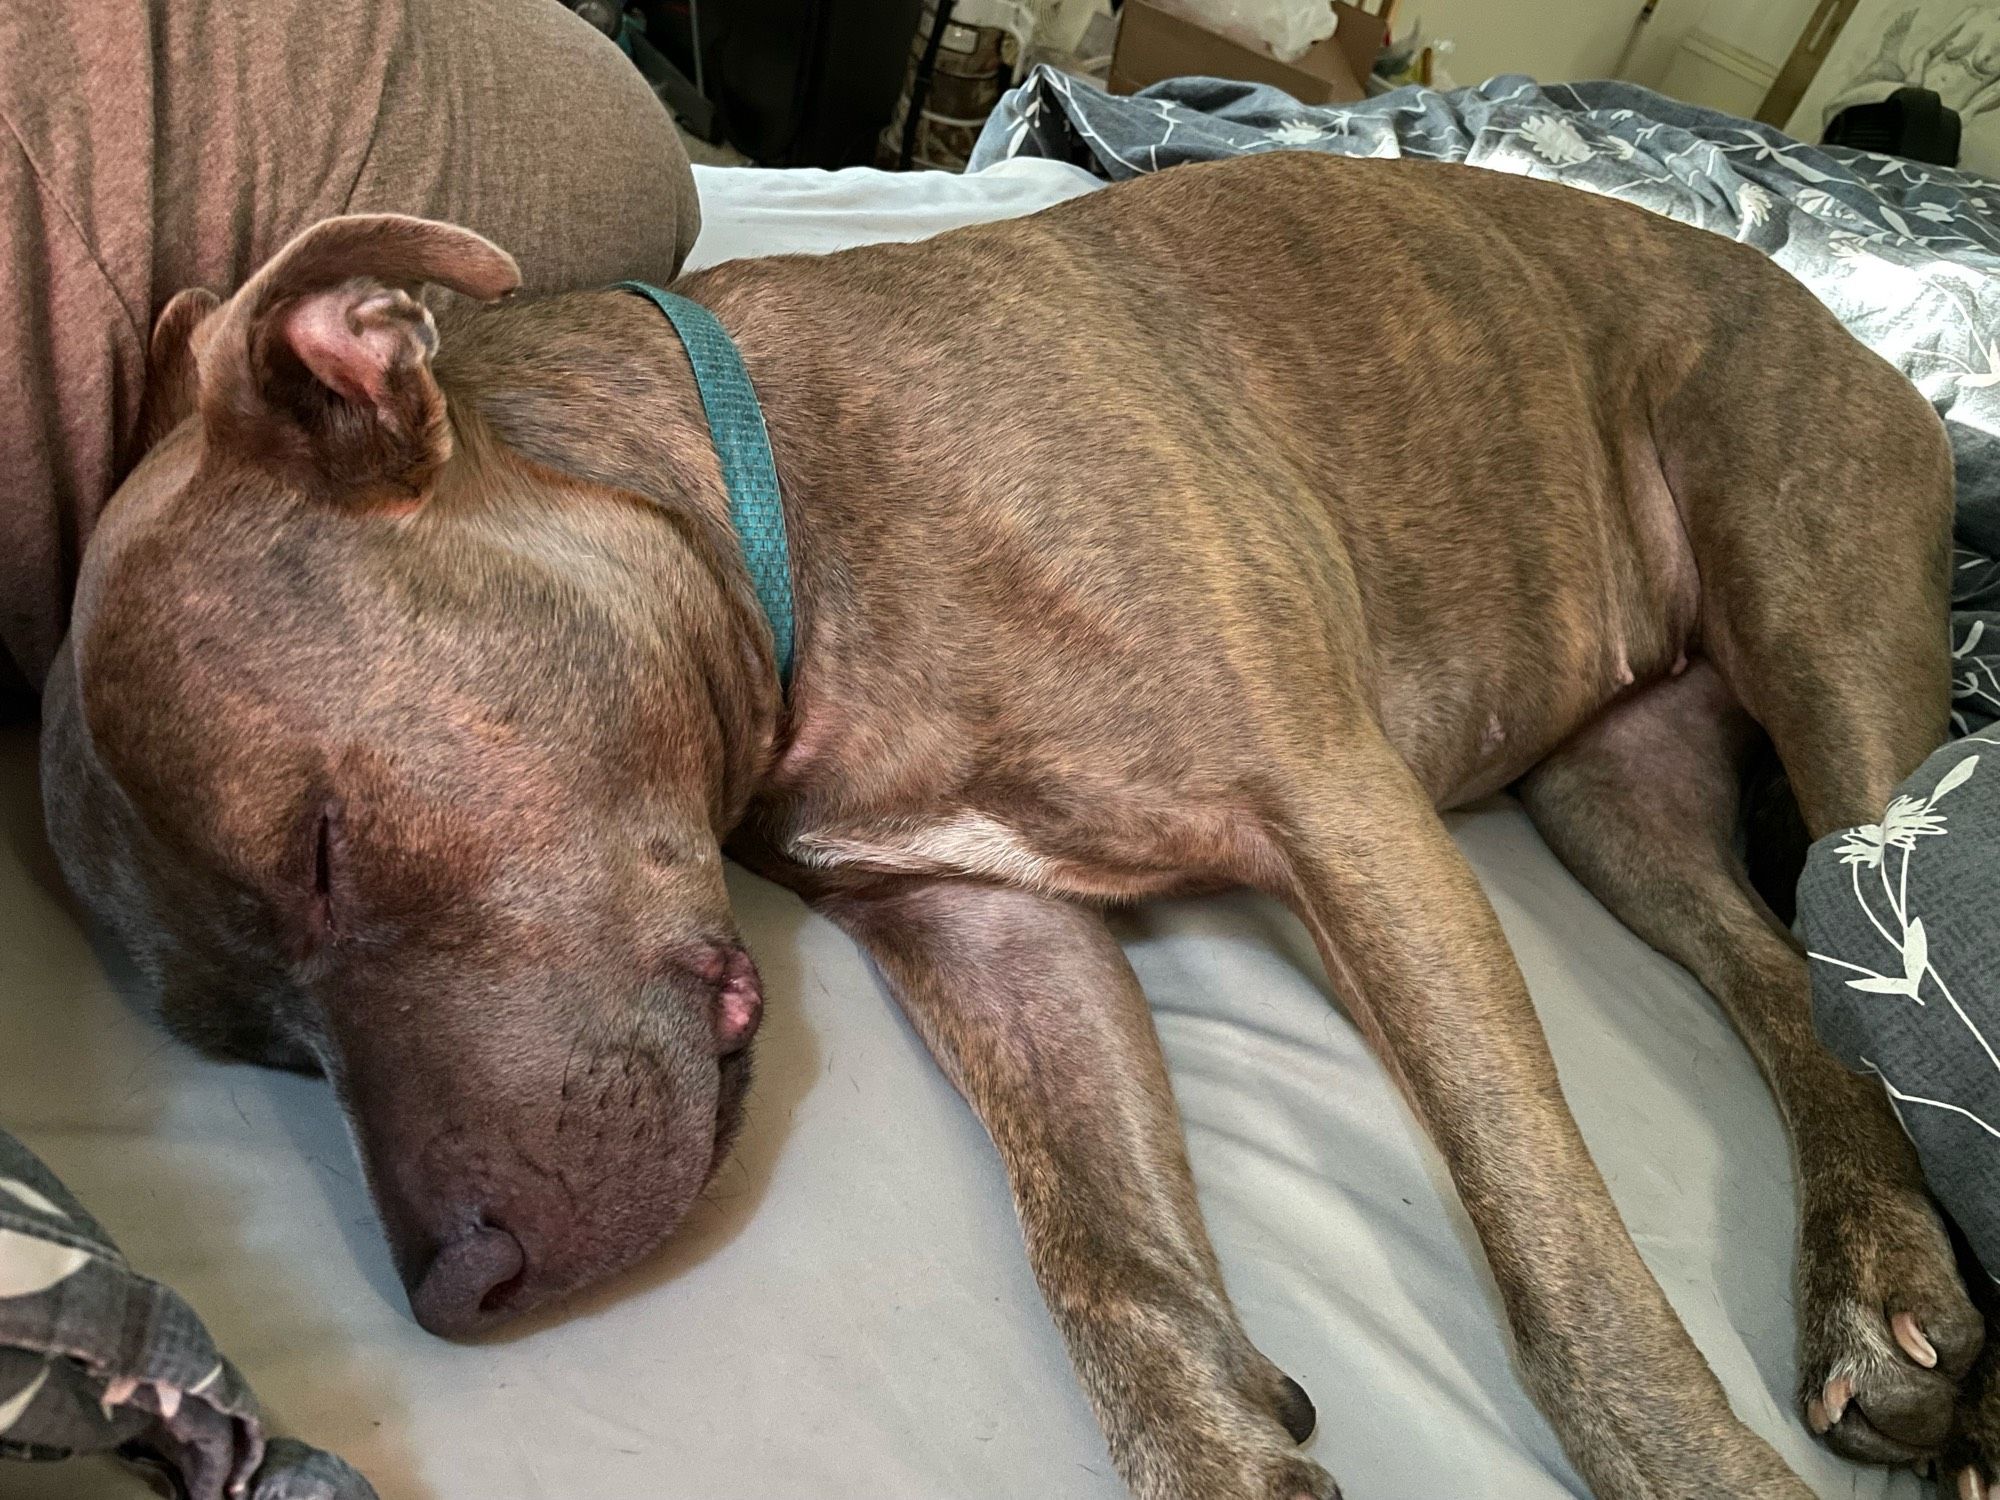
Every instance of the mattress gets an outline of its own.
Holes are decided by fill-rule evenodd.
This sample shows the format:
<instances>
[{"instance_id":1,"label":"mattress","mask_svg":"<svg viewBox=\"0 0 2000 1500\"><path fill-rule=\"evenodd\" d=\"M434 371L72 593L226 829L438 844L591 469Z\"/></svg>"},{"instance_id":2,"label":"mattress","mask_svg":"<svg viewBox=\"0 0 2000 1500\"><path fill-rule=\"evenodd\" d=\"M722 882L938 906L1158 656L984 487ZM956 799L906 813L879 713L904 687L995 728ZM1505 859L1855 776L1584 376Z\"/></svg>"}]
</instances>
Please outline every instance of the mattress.
<instances>
[{"instance_id":1,"label":"mattress","mask_svg":"<svg viewBox=\"0 0 2000 1500\"><path fill-rule=\"evenodd\" d=\"M322 1083L200 1060L149 1024L117 955L95 947L64 901L40 829L30 740L0 739L0 1120L18 1132L104 1221L136 1264L178 1286L291 1431L344 1454L391 1500L878 1500L1117 1499L1123 1492L1026 1267L1002 1172L976 1121L934 1069L852 945L785 891L732 871L732 892L770 997L748 1127L737 1155L681 1235L641 1268L565 1307L477 1345L435 1340L411 1322L336 1105ZM1145 905L1117 923L1154 1006L1211 1231L1248 1330L1316 1399L1321 1423L1310 1449L1357 1500L1432 1500L1440 1494L1539 1500L1585 1493L1511 1367L1495 1289L1441 1163L1338 1004L1301 928L1273 903L1244 895ZM1498 798L1450 818L1521 959L1581 1126L1643 1253L1748 1424L1771 1439L1821 1496L1916 1497L1915 1476L1859 1470L1819 1450L1791 1414L1793 1190L1783 1133L1759 1075L1715 1006L1684 972L1643 946L1564 873L1514 803ZM697 169L706 222L695 261L922 236L960 223L1030 211L1093 186L1077 169L1031 160L964 177ZM103 1465L0 1469L6 1500L116 1500L148 1491Z\"/></svg>"}]
</instances>

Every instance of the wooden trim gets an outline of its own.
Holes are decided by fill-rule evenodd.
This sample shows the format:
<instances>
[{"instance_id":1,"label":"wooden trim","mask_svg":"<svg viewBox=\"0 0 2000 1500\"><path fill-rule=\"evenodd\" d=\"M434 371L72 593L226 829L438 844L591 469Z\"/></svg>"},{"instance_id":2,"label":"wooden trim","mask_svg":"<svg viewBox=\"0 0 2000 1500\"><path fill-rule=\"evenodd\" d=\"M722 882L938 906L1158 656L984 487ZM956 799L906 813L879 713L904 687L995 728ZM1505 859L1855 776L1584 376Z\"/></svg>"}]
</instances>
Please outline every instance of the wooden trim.
<instances>
[{"instance_id":1,"label":"wooden trim","mask_svg":"<svg viewBox=\"0 0 2000 1500\"><path fill-rule=\"evenodd\" d=\"M1760 107L1757 120L1782 129L1797 108L1860 0L1822 0Z\"/></svg>"}]
</instances>

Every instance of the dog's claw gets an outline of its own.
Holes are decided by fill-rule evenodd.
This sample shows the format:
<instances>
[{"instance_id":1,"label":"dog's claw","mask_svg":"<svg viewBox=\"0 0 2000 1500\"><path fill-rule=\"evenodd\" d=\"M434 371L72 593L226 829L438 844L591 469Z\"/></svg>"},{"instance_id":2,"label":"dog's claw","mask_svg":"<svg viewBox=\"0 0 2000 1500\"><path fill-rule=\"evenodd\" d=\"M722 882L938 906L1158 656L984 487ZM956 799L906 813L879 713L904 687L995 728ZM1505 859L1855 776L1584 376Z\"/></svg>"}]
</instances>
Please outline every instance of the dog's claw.
<instances>
[{"instance_id":1,"label":"dog's claw","mask_svg":"<svg viewBox=\"0 0 2000 1500\"><path fill-rule=\"evenodd\" d=\"M1316 1409L1307 1392L1290 1377L1280 1375L1280 1420L1295 1444L1303 1444L1311 1438L1316 1428Z\"/></svg>"},{"instance_id":2,"label":"dog's claw","mask_svg":"<svg viewBox=\"0 0 2000 1500\"><path fill-rule=\"evenodd\" d=\"M1988 1488L1974 1467L1967 1467L1960 1472L1957 1488L1959 1500L1988 1500Z\"/></svg>"},{"instance_id":3,"label":"dog's claw","mask_svg":"<svg viewBox=\"0 0 2000 1500\"><path fill-rule=\"evenodd\" d=\"M1897 1343L1917 1364L1927 1369L1936 1368L1938 1361L1938 1354L1911 1313L1906 1311L1895 1314L1890 1323Z\"/></svg>"},{"instance_id":4,"label":"dog's claw","mask_svg":"<svg viewBox=\"0 0 2000 1500\"><path fill-rule=\"evenodd\" d=\"M1822 1435L1839 1424L1853 1396L1853 1382L1850 1377L1842 1376L1828 1380L1821 1394L1810 1399L1807 1406L1807 1421L1813 1432Z\"/></svg>"}]
</instances>

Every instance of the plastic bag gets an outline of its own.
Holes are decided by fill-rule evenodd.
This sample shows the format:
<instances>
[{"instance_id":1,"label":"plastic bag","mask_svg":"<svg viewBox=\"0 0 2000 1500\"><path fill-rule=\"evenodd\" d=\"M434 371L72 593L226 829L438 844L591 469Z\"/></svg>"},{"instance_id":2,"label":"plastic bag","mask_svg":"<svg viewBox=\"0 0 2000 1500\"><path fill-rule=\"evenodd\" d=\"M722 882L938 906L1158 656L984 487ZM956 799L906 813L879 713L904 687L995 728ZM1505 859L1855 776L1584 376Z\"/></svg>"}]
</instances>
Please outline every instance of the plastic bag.
<instances>
[{"instance_id":1,"label":"plastic bag","mask_svg":"<svg viewBox=\"0 0 2000 1500\"><path fill-rule=\"evenodd\" d=\"M1162 0L1163 7L1184 15L1249 46L1266 49L1282 60L1293 61L1316 43L1334 34L1338 20L1328 0Z\"/></svg>"},{"instance_id":2,"label":"plastic bag","mask_svg":"<svg viewBox=\"0 0 2000 1500\"><path fill-rule=\"evenodd\" d=\"M1419 24L1401 38L1393 39L1378 56L1372 71L1372 78L1386 88L1415 84L1447 92L1456 86L1442 63L1455 48L1450 38L1434 38L1425 33Z\"/></svg>"}]
</instances>

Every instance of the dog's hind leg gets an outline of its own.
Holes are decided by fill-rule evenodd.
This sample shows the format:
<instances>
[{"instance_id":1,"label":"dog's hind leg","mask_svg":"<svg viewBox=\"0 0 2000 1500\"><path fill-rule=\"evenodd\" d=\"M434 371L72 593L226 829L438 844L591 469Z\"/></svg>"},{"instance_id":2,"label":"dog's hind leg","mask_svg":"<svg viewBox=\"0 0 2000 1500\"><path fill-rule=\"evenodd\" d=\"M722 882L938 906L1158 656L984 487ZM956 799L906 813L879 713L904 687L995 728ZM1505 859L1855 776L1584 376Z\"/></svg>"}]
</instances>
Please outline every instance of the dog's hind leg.
<instances>
[{"instance_id":1,"label":"dog's hind leg","mask_svg":"<svg viewBox=\"0 0 2000 1500\"><path fill-rule=\"evenodd\" d=\"M1799 1289L1801 1407L1811 1426L1848 1457L1880 1462L1910 1461L1935 1453L1947 1436L1957 1382L1979 1349L1982 1327L1959 1282L1947 1238L1925 1192L1914 1153L1875 1083L1848 1072L1812 1034L1808 975L1802 950L1753 891L1733 844L1742 763L1758 732L1712 664L1698 657L1686 672L1614 707L1537 767L1521 788L1528 810L1551 846L1576 877L1642 938L1687 967L1724 1007L1768 1078L1791 1134L1801 1195Z\"/></svg>"},{"instance_id":2,"label":"dog's hind leg","mask_svg":"<svg viewBox=\"0 0 2000 1500\"><path fill-rule=\"evenodd\" d=\"M1879 819L1894 790L1942 741L1948 729L1950 682L1948 619L1954 495L1953 457L1944 429L1928 402L1896 369L1859 346L1825 311L1784 301L1748 308L1734 339L1712 348L1661 408L1655 423L1663 472L1699 579L1698 640L1734 698L1770 735L1812 837ZM1831 412L1841 413L1837 439L1815 443L1800 436Z\"/></svg>"},{"instance_id":3,"label":"dog's hind leg","mask_svg":"<svg viewBox=\"0 0 2000 1500\"><path fill-rule=\"evenodd\" d=\"M1805 1499L1810 1494L1767 1445L1736 1420L1718 1383L1638 1255L1569 1112L1526 987L1486 896L1413 775L1380 735L1358 720L1325 737L1322 764L1288 766L1270 822L1289 878L1270 883L1292 903L1316 939L1331 977L1440 1148L1496 1274L1528 1384L1599 1500Z\"/></svg>"},{"instance_id":4,"label":"dog's hind leg","mask_svg":"<svg viewBox=\"0 0 2000 1500\"><path fill-rule=\"evenodd\" d=\"M1940 744L1948 728L1950 674L1948 623L1954 464L1944 428L1924 397L1893 367L1859 347L1828 314L1785 298L1746 305L1729 338L1712 342L1654 420L1663 467L1700 579L1698 642L1727 692L1769 735L1811 837L1880 821L1896 787ZM1771 975L1755 985L1719 958L1688 957L1758 1049L1792 1124L1803 1192L1800 1276L1804 1399L1835 1447L1860 1457L1933 1447L1944 1436L1940 1380L1919 1373L1936 1355L1937 1369L1961 1373L1981 1339L1919 1180L1912 1151L1875 1084L1852 1081L1813 1044L1805 960L1782 932L1759 938L1767 913L1752 902L1755 924L1738 914L1726 937L1750 942ZM1599 893L1643 932L1645 891ZM1821 443L1802 438L1831 411L1842 414L1837 433ZM1656 843L1657 828L1633 809L1629 842ZM1695 950L1694 931L1684 922L1654 941ZM1665 714L1652 727L1659 742L1687 733L1689 726ZM1893 1335L1892 1320L1913 1313L1927 1338ZM1545 829L1560 818L1545 796Z\"/></svg>"}]
</instances>

